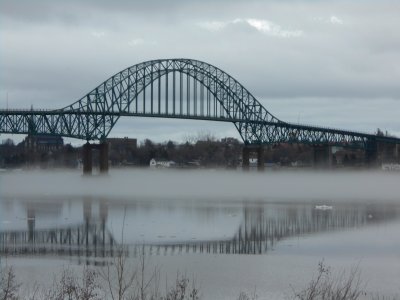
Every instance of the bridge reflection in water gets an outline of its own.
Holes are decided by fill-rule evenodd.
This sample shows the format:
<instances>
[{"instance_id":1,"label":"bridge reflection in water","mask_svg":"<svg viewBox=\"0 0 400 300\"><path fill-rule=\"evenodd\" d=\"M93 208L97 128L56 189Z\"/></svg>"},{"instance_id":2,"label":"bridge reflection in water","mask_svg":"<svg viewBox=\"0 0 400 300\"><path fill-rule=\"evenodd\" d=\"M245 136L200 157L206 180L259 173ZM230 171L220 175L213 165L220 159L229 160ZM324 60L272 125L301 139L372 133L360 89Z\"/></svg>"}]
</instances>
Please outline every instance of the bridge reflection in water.
<instances>
[{"instance_id":1,"label":"bridge reflection in water","mask_svg":"<svg viewBox=\"0 0 400 300\"><path fill-rule=\"evenodd\" d=\"M123 242L122 238L118 240L109 228L108 215L110 209L106 201L93 202L87 199L83 204L83 222L77 222L73 224L59 225L46 228L36 228L37 217L35 208L38 204L25 204L27 229L11 230L6 229L0 232L1 255L53 255L68 256L80 258L103 258L112 257L122 252L128 256L135 256L143 252L147 255L168 255L188 253L231 254L264 254L273 249L276 243L282 240L304 235L364 226L373 223L383 222L395 219L399 216L399 208L389 206L340 204L326 210L316 209L314 204L264 204L245 203L239 211L240 217L233 234L219 238L204 238L197 240L187 238L171 239L164 241ZM92 204L98 206L99 215L93 216ZM129 228L128 235L136 229Z\"/></svg>"}]
</instances>

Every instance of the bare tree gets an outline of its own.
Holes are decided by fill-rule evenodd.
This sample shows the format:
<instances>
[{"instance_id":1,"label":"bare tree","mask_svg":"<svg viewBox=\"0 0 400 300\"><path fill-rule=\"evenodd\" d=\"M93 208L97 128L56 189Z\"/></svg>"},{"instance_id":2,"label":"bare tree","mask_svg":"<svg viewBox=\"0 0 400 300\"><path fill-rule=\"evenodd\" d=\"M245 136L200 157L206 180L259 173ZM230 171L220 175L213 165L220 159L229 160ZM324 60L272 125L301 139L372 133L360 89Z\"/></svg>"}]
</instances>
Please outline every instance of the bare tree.
<instances>
[{"instance_id":1,"label":"bare tree","mask_svg":"<svg viewBox=\"0 0 400 300\"><path fill-rule=\"evenodd\" d=\"M77 298L83 300L96 299L100 299L99 294L100 286L97 279L98 279L98 272L95 270L87 268L85 268L83 274L82 280L82 284L77 286L77 294L79 298Z\"/></svg>"},{"instance_id":2,"label":"bare tree","mask_svg":"<svg viewBox=\"0 0 400 300\"><path fill-rule=\"evenodd\" d=\"M137 285L139 294L135 299L140 300L147 300L150 296L150 299L159 299L159 283L160 273L158 268L156 266L149 276L146 275L147 263L144 246L142 246L141 251L139 255L139 272L136 285ZM152 286L153 288L153 293L149 296L149 291Z\"/></svg>"},{"instance_id":3,"label":"bare tree","mask_svg":"<svg viewBox=\"0 0 400 300\"><path fill-rule=\"evenodd\" d=\"M129 290L134 288L135 280L137 276L137 270L133 266L128 263L124 243L124 232L126 213L126 206L124 210L122 233L121 231L121 242L119 246L116 251L116 255L111 263L107 263L105 267L99 271L100 277L106 282L111 299L116 300L122 300L128 298ZM131 294L135 293L131 290Z\"/></svg>"},{"instance_id":4,"label":"bare tree","mask_svg":"<svg viewBox=\"0 0 400 300\"><path fill-rule=\"evenodd\" d=\"M191 288L190 286L189 288L189 283L190 283L189 279L185 276L181 275L178 272L174 285L168 289L165 296L158 298L161 300L198 300L200 299L200 295L199 290L196 286L195 280L193 279Z\"/></svg>"},{"instance_id":5,"label":"bare tree","mask_svg":"<svg viewBox=\"0 0 400 300\"><path fill-rule=\"evenodd\" d=\"M312 280L305 289L297 293L295 291L295 299L304 300L355 300L366 294L363 290L361 285L360 272L358 266L352 268L347 276L346 275L344 270L336 276L332 276L330 267L324 265L322 260L318 265L318 273L316 278Z\"/></svg>"},{"instance_id":6,"label":"bare tree","mask_svg":"<svg viewBox=\"0 0 400 300\"><path fill-rule=\"evenodd\" d=\"M10 300L19 299L18 295L21 284L17 283L14 271L15 270L11 267L5 267L0 269L1 274L0 283L0 299L3 300Z\"/></svg>"},{"instance_id":7,"label":"bare tree","mask_svg":"<svg viewBox=\"0 0 400 300\"><path fill-rule=\"evenodd\" d=\"M55 278L51 287L43 291L40 299L58 300L62 300L66 299L71 300L98 300L102 298L99 295L101 288L97 280L98 274L95 270L84 267L80 282L79 278L80 276L73 272L69 269L63 269L62 273L60 278Z\"/></svg>"},{"instance_id":8,"label":"bare tree","mask_svg":"<svg viewBox=\"0 0 400 300\"><path fill-rule=\"evenodd\" d=\"M247 293L242 291L242 293L241 291L238 297L237 300L257 300L258 298L258 296L256 292L256 288L254 288L254 291L250 294Z\"/></svg>"},{"instance_id":9,"label":"bare tree","mask_svg":"<svg viewBox=\"0 0 400 300\"><path fill-rule=\"evenodd\" d=\"M115 300L119 300L126 299L130 289L133 289L135 280L137 275L137 271L132 266L127 263L126 255L123 248L119 248L117 251L117 254L112 263L108 263L105 268L100 270L100 277L106 282L111 299ZM133 291L130 292L133 293Z\"/></svg>"}]
</instances>

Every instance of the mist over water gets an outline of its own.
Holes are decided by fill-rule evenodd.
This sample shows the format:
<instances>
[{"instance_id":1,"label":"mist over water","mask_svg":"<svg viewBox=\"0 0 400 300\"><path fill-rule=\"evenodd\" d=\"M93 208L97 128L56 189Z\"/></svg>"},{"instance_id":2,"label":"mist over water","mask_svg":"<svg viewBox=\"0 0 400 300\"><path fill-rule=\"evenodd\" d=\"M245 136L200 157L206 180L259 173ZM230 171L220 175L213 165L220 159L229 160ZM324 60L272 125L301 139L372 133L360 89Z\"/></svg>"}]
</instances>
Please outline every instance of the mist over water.
<instances>
[{"instance_id":1,"label":"mist over water","mask_svg":"<svg viewBox=\"0 0 400 300\"><path fill-rule=\"evenodd\" d=\"M77 171L43 171L13 172L1 174L0 185L0 195L6 197L37 196L96 196L109 198L146 199L160 198L165 199L198 199L218 201L241 201L245 200L274 202L278 201L307 201L340 202L344 201L379 202L385 201L400 203L399 173L392 173L359 171L349 172L332 171L328 172L285 171L260 173L254 172L198 170L185 171L179 170L154 170L136 169L134 170L112 170L108 176L100 176L84 177Z\"/></svg>"}]
</instances>

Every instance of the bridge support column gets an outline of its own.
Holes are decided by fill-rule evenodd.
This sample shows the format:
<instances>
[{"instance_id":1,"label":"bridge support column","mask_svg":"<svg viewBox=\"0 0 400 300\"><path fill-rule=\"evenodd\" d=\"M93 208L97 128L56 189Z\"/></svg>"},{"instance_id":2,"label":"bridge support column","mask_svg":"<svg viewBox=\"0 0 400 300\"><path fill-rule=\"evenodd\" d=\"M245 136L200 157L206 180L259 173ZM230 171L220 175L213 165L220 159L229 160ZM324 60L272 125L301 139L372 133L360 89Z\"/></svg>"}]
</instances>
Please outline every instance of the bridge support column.
<instances>
[{"instance_id":1,"label":"bridge support column","mask_svg":"<svg viewBox=\"0 0 400 300\"><path fill-rule=\"evenodd\" d=\"M260 145L257 150L257 170L260 171L264 171L264 149L262 145Z\"/></svg>"},{"instance_id":2,"label":"bridge support column","mask_svg":"<svg viewBox=\"0 0 400 300\"><path fill-rule=\"evenodd\" d=\"M109 169L108 156L108 149L109 151L108 143L106 142L102 142L99 146L100 153L99 158L100 162L99 160L100 173L103 174L107 174Z\"/></svg>"},{"instance_id":3,"label":"bridge support column","mask_svg":"<svg viewBox=\"0 0 400 300\"><path fill-rule=\"evenodd\" d=\"M368 167L376 167L378 158L378 144L376 140L375 139L371 139L367 141L365 151L365 162Z\"/></svg>"},{"instance_id":4,"label":"bridge support column","mask_svg":"<svg viewBox=\"0 0 400 300\"><path fill-rule=\"evenodd\" d=\"M314 145L313 148L313 164L315 168L331 168L332 166L332 148L331 146L319 145Z\"/></svg>"},{"instance_id":5,"label":"bridge support column","mask_svg":"<svg viewBox=\"0 0 400 300\"><path fill-rule=\"evenodd\" d=\"M88 142L83 146L82 150L83 164L83 175L91 175L92 173L92 145Z\"/></svg>"},{"instance_id":6,"label":"bridge support column","mask_svg":"<svg viewBox=\"0 0 400 300\"><path fill-rule=\"evenodd\" d=\"M399 144L390 143L384 142L377 142L377 163L397 163L399 160Z\"/></svg>"},{"instance_id":7,"label":"bridge support column","mask_svg":"<svg viewBox=\"0 0 400 300\"><path fill-rule=\"evenodd\" d=\"M99 168L100 174L107 174L109 169L108 156L108 152L109 147L107 142L103 142L99 144L91 144L88 142L83 146L82 150L83 164L83 175L90 175L92 174L93 166L93 156L92 151L93 149L99 151Z\"/></svg>"},{"instance_id":8,"label":"bridge support column","mask_svg":"<svg viewBox=\"0 0 400 300\"><path fill-rule=\"evenodd\" d=\"M250 156L250 149L246 146L244 146L242 152L242 168L244 171L248 171L250 166L250 160L249 162Z\"/></svg>"}]
</instances>

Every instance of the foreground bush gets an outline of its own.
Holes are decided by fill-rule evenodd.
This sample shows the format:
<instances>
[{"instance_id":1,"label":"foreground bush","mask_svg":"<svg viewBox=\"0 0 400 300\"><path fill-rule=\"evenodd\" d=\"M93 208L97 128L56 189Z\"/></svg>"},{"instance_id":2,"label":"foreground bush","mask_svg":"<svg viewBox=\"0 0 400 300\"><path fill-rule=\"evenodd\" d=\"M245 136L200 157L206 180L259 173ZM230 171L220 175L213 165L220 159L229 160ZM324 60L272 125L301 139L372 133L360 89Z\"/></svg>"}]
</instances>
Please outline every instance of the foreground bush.
<instances>
[{"instance_id":1,"label":"foreground bush","mask_svg":"<svg viewBox=\"0 0 400 300\"><path fill-rule=\"evenodd\" d=\"M351 269L347 277L344 271L337 276L333 276L329 267L325 266L323 262L318 263L318 273L316 278L312 279L306 288L299 292L295 292L294 299L305 300L356 300L360 298L360 296L366 295L361 284L360 273L357 267Z\"/></svg>"},{"instance_id":2,"label":"foreground bush","mask_svg":"<svg viewBox=\"0 0 400 300\"><path fill-rule=\"evenodd\" d=\"M16 280L14 271L12 267L5 267L0 270L1 273L0 278L0 299L3 300L9 299L11 300L18 299L18 295L20 291L20 286L21 286Z\"/></svg>"},{"instance_id":3,"label":"foreground bush","mask_svg":"<svg viewBox=\"0 0 400 300\"><path fill-rule=\"evenodd\" d=\"M160 284L160 270L157 268L151 271L143 254L139 256L138 264L134 265L126 259L122 249L115 258L103 267L90 268L85 267L80 275L68 269L63 269L62 273L55 276L52 283L47 287L35 285L31 291L21 290L21 286L16 279L15 273L12 267L8 267L0 269L1 274L0 289L0 300L10 300L25 299L34 300L38 299L55 300L98 300L102 299L123 300L199 300L200 296L199 291L195 284L194 280L190 281L186 275L177 274L173 283L169 285L166 283L163 293Z\"/></svg>"},{"instance_id":4,"label":"foreground bush","mask_svg":"<svg viewBox=\"0 0 400 300\"><path fill-rule=\"evenodd\" d=\"M132 266L123 255L118 255L113 262L102 268L84 268L81 274L77 274L66 268L55 278L49 287L35 285L32 291L21 291L21 284L17 282L13 267L7 267L0 269L0 300L10 300L25 299L34 300L38 299L59 300L96 300L100 299L125 300L201 300L201 294L194 281L189 280L187 276L177 274L175 281L161 292L160 283L160 271L157 267L150 271L147 265L144 255L140 256L138 265ZM344 272L333 275L330 268L319 262L317 275L309 282L305 288L299 291L293 290L293 295L288 299L299 300L358 300L362 299L381 300L389 300L400 299L395 297L384 297L377 294L373 295L367 295L362 284L358 267L354 267L348 273ZM237 300L257 300L258 296L255 290L249 294L242 292L238 295Z\"/></svg>"}]
</instances>

